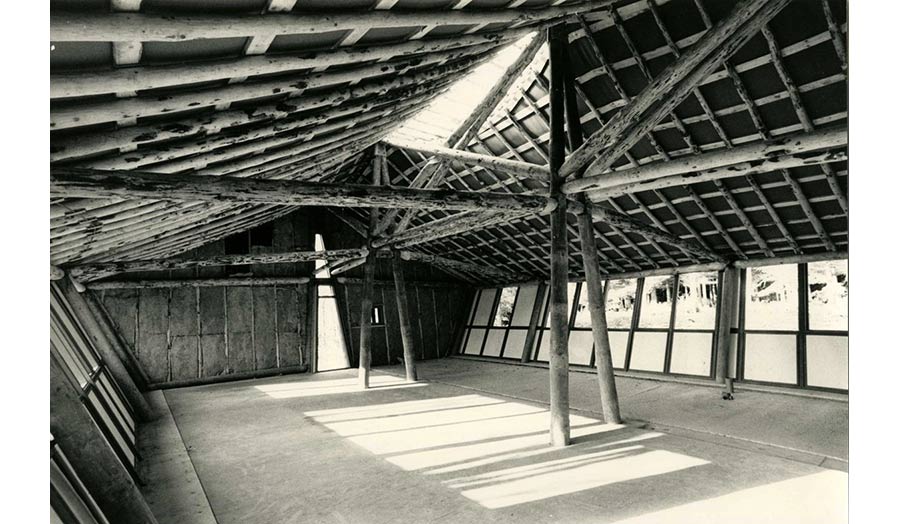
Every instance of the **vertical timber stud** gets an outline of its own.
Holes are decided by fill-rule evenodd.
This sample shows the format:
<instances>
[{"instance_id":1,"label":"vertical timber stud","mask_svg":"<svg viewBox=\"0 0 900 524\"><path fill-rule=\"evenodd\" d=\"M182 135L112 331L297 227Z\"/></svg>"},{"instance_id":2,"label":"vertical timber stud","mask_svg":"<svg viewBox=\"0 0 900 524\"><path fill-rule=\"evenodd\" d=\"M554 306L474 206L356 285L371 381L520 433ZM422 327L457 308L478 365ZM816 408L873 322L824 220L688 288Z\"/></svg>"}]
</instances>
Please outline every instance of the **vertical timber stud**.
<instances>
[{"instance_id":1,"label":"vertical timber stud","mask_svg":"<svg viewBox=\"0 0 900 524\"><path fill-rule=\"evenodd\" d=\"M561 191L561 185L566 179L559 174L565 155L564 73L566 66L565 46L567 36L564 25L557 25L549 29L550 71L550 111L551 115L550 148L550 197L557 204L550 216L551 255L550 288L550 351L549 359L550 381L550 438L552 447L568 446L570 437L568 370L568 308L567 289L568 271L566 197Z\"/></svg>"},{"instance_id":2,"label":"vertical timber stud","mask_svg":"<svg viewBox=\"0 0 900 524\"><path fill-rule=\"evenodd\" d=\"M397 250L393 250L392 255L392 267L395 286L395 291L403 349L403 356L405 368L406 380L409 382L415 382L417 378L415 359L414 339L412 333L412 328L409 317L407 292L403 270L401 253Z\"/></svg>"},{"instance_id":3,"label":"vertical timber stud","mask_svg":"<svg viewBox=\"0 0 900 524\"><path fill-rule=\"evenodd\" d=\"M581 291L587 290L594 348L594 358L600 390L600 400L604 421L609 424L617 424L621 422L605 308L605 296L601 274L598 252L592 218L592 203L585 193L575 196L583 204L583 212L577 215L582 258L585 275L585 283ZM574 84L574 73L567 67L564 76L565 82L565 97L566 119L571 150L576 150L584 143ZM580 169L574 174L575 178L582 178L585 169Z\"/></svg>"},{"instance_id":4,"label":"vertical timber stud","mask_svg":"<svg viewBox=\"0 0 900 524\"><path fill-rule=\"evenodd\" d=\"M373 303L375 271L377 260L377 251L372 247L373 235L378 223L378 209L373 207L370 211L370 219L367 238L368 252L364 269L364 279L361 303L359 349L359 386L366 390L369 386L369 380L371 361L371 322ZM372 182L374 186L381 183L381 172L383 165L381 159L384 155L383 144L379 143L375 147L375 153L372 166Z\"/></svg>"},{"instance_id":5,"label":"vertical timber stud","mask_svg":"<svg viewBox=\"0 0 900 524\"><path fill-rule=\"evenodd\" d=\"M737 313L740 278L739 269L732 267L726 267L722 272L720 298L720 312L716 329L716 359L715 378L717 383L725 385L728 374L731 339L731 328Z\"/></svg>"}]
</instances>

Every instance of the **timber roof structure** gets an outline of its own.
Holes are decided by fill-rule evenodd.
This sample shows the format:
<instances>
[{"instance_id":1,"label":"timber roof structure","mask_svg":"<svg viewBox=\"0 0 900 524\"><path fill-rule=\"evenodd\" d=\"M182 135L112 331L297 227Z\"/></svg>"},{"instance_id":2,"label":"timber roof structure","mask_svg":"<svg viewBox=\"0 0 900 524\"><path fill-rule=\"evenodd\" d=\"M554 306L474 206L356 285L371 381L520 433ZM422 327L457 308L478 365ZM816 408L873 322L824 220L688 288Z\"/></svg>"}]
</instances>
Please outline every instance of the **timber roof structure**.
<instances>
[{"instance_id":1,"label":"timber roof structure","mask_svg":"<svg viewBox=\"0 0 900 524\"><path fill-rule=\"evenodd\" d=\"M587 209L593 220L601 273L609 276L718 267L788 258L843 257L848 248L846 1L840 0L653 0L585 1L547 0L267 0L55 0L51 2L51 264L66 267L170 258L215 240L274 219L304 205L325 206L365 236L367 227L374 231L369 246L399 248L421 261L456 261L453 274L476 283L501 283L548 278L550 269L550 233L551 71L546 33L549 26L565 28L570 132L580 126L583 139L567 144L561 190L568 199L569 278L584 278L576 214ZM474 68L493 59L497 51L532 34L532 40L460 128L441 143L391 137L396 130ZM224 185L195 198L199 177L226 177ZM329 201L303 189L333 184L343 189ZM292 197L245 197L248 191L273 191L277 180ZM359 196L373 180L387 187ZM383 208L369 227L371 206Z\"/></svg>"}]
</instances>

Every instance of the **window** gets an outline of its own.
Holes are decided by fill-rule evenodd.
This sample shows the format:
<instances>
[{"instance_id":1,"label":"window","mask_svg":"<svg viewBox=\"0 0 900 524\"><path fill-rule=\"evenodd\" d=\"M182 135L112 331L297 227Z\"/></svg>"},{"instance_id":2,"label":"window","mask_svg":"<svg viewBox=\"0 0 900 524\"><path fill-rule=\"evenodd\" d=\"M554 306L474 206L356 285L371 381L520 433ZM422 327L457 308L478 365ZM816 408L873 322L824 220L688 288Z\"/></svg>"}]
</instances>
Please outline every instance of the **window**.
<instances>
[{"instance_id":1,"label":"window","mask_svg":"<svg viewBox=\"0 0 900 524\"><path fill-rule=\"evenodd\" d=\"M716 272L692 273L680 275L678 281L678 287L675 325L675 329L714 329L715 325L717 297L717 288L718 276Z\"/></svg>"},{"instance_id":2,"label":"window","mask_svg":"<svg viewBox=\"0 0 900 524\"><path fill-rule=\"evenodd\" d=\"M746 287L746 304L745 329L772 331L777 330L785 330L789 331L798 329L798 271L796 265L782 265L754 268L747 270Z\"/></svg>"},{"instance_id":3,"label":"window","mask_svg":"<svg viewBox=\"0 0 900 524\"><path fill-rule=\"evenodd\" d=\"M517 288L512 287L502 289L492 324L495 327L509 326L512 318L513 309L516 300Z\"/></svg>"},{"instance_id":4,"label":"window","mask_svg":"<svg viewBox=\"0 0 900 524\"><path fill-rule=\"evenodd\" d=\"M673 293L676 276L645 277L640 314L640 320L639 327L644 328L668 328L674 299Z\"/></svg>"},{"instance_id":5,"label":"window","mask_svg":"<svg viewBox=\"0 0 900 524\"><path fill-rule=\"evenodd\" d=\"M810 330L843 331L848 330L849 290L848 265L846 260L836 261L817 262L808 264L808 298L809 326Z\"/></svg>"},{"instance_id":6,"label":"window","mask_svg":"<svg viewBox=\"0 0 900 524\"><path fill-rule=\"evenodd\" d=\"M374 326L380 326L384 325L383 310L382 305L374 305L372 311L372 315L371 324Z\"/></svg>"},{"instance_id":7,"label":"window","mask_svg":"<svg viewBox=\"0 0 900 524\"><path fill-rule=\"evenodd\" d=\"M620 279L608 281L606 285L606 309L607 323L609 328L627 329L631 328L632 319L636 295L637 279Z\"/></svg>"}]
</instances>

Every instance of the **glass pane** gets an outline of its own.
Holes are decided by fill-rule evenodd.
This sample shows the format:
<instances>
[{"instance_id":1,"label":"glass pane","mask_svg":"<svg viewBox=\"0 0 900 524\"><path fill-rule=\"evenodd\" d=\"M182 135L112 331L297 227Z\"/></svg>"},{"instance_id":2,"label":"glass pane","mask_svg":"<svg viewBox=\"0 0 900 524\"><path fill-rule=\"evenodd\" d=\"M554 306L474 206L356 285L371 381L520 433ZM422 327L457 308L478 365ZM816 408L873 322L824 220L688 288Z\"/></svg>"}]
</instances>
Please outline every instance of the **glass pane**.
<instances>
[{"instance_id":1,"label":"glass pane","mask_svg":"<svg viewBox=\"0 0 900 524\"><path fill-rule=\"evenodd\" d=\"M485 336L486 330L481 328L473 328L469 330L469 335L463 352L468 355L479 355L483 341Z\"/></svg>"},{"instance_id":2,"label":"glass pane","mask_svg":"<svg viewBox=\"0 0 900 524\"><path fill-rule=\"evenodd\" d=\"M493 319L492 326L497 327L501 327L510 325L513 308L515 304L517 288L514 287L502 288L499 302Z\"/></svg>"},{"instance_id":3,"label":"glass pane","mask_svg":"<svg viewBox=\"0 0 900 524\"><path fill-rule=\"evenodd\" d=\"M510 325L520 327L528 327L534 307L538 287L536 284L521 287L518 292L515 309Z\"/></svg>"},{"instance_id":4,"label":"glass pane","mask_svg":"<svg viewBox=\"0 0 900 524\"><path fill-rule=\"evenodd\" d=\"M591 318L589 308L589 298L588 287L586 283L582 283L581 291L576 309L574 326L580 328L591 328Z\"/></svg>"},{"instance_id":5,"label":"glass pane","mask_svg":"<svg viewBox=\"0 0 900 524\"><path fill-rule=\"evenodd\" d=\"M751 380L796 384L797 369L796 352L796 336L792 335L757 334L746 334L746 341L744 371L744 378Z\"/></svg>"},{"instance_id":6,"label":"glass pane","mask_svg":"<svg viewBox=\"0 0 900 524\"><path fill-rule=\"evenodd\" d=\"M842 336L807 336L807 383L811 386L825 387L848 390L848 337Z\"/></svg>"},{"instance_id":7,"label":"glass pane","mask_svg":"<svg viewBox=\"0 0 900 524\"><path fill-rule=\"evenodd\" d=\"M568 347L569 351L570 363L577 365L590 365L591 357L593 350L593 340L591 331L570 331Z\"/></svg>"},{"instance_id":8,"label":"glass pane","mask_svg":"<svg viewBox=\"0 0 900 524\"><path fill-rule=\"evenodd\" d=\"M483 326L488 325L489 318L497 292L497 289L486 289L481 291L479 300L472 325Z\"/></svg>"},{"instance_id":9,"label":"glass pane","mask_svg":"<svg viewBox=\"0 0 900 524\"><path fill-rule=\"evenodd\" d=\"M610 331L609 336L613 365L614 368L620 369L624 369L629 332L625 331Z\"/></svg>"},{"instance_id":10,"label":"glass pane","mask_svg":"<svg viewBox=\"0 0 900 524\"><path fill-rule=\"evenodd\" d=\"M849 290L848 265L847 260L808 263L809 309L809 328L815 330L848 330Z\"/></svg>"},{"instance_id":11,"label":"glass pane","mask_svg":"<svg viewBox=\"0 0 900 524\"><path fill-rule=\"evenodd\" d=\"M748 269L746 291L747 300L746 306L745 329L768 330L798 330L798 299L797 294L798 278L796 265L781 265Z\"/></svg>"},{"instance_id":12,"label":"glass pane","mask_svg":"<svg viewBox=\"0 0 900 524\"><path fill-rule=\"evenodd\" d=\"M496 357L500 356L501 351L506 331L502 329L490 329L487 337L482 354L482 355Z\"/></svg>"},{"instance_id":13,"label":"glass pane","mask_svg":"<svg viewBox=\"0 0 900 524\"><path fill-rule=\"evenodd\" d=\"M704 376L709 376L711 371L712 343L713 335L709 333L679 333L674 333L670 372L674 373Z\"/></svg>"},{"instance_id":14,"label":"glass pane","mask_svg":"<svg viewBox=\"0 0 900 524\"><path fill-rule=\"evenodd\" d=\"M675 276L648 277L645 279L641 306L639 326L647 328L669 328L671 310L673 303L673 291Z\"/></svg>"},{"instance_id":15,"label":"glass pane","mask_svg":"<svg viewBox=\"0 0 900 524\"><path fill-rule=\"evenodd\" d=\"M518 360L520 359L523 351L525 341L527 334L527 330L521 329L510 329L506 340L503 353L503 357Z\"/></svg>"},{"instance_id":16,"label":"glass pane","mask_svg":"<svg viewBox=\"0 0 900 524\"><path fill-rule=\"evenodd\" d=\"M541 335L539 345L537 349L537 354L535 360L542 362L549 362L550 340L551 336L549 330L541 330Z\"/></svg>"},{"instance_id":17,"label":"glass pane","mask_svg":"<svg viewBox=\"0 0 900 524\"><path fill-rule=\"evenodd\" d=\"M630 328L632 320L637 282L637 279L619 279L608 281L606 295L606 309L607 323L609 328Z\"/></svg>"},{"instance_id":18,"label":"glass pane","mask_svg":"<svg viewBox=\"0 0 900 524\"><path fill-rule=\"evenodd\" d=\"M662 372L664 368L665 350L667 339L667 333L653 332L637 332L634 335L630 367L633 370L638 370Z\"/></svg>"},{"instance_id":19,"label":"glass pane","mask_svg":"<svg viewBox=\"0 0 900 524\"><path fill-rule=\"evenodd\" d=\"M717 272L683 274L679 278L675 326L676 329L714 329L715 325L717 294L717 286L718 276Z\"/></svg>"}]
</instances>

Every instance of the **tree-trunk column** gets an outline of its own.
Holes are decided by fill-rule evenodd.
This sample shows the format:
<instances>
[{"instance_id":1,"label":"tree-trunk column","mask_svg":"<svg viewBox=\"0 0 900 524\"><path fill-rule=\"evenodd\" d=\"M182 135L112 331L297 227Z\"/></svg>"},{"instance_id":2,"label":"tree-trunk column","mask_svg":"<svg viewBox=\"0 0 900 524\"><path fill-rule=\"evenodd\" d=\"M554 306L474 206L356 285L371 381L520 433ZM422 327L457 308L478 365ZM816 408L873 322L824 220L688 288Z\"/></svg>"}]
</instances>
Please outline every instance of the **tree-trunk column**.
<instances>
[{"instance_id":1,"label":"tree-trunk column","mask_svg":"<svg viewBox=\"0 0 900 524\"><path fill-rule=\"evenodd\" d=\"M726 267L722 272L720 291L720 310L716 332L716 371L715 375L717 383L724 384L728 375L730 364L729 359L731 343L731 329L737 310L737 299L739 295L739 269L732 267Z\"/></svg>"},{"instance_id":2,"label":"tree-trunk column","mask_svg":"<svg viewBox=\"0 0 900 524\"><path fill-rule=\"evenodd\" d=\"M581 193L575 197L583 206L583 212L578 215L578 226L583 264L585 272L585 286L587 290L598 382L600 390L600 403L605 423L616 424L621 422L605 309L605 301L597 247L592 217L592 203L585 194ZM565 76L565 103L570 147L574 151L583 144L583 137L574 84L575 80L572 71L567 70ZM583 169L575 173L576 178L583 177Z\"/></svg>"},{"instance_id":3,"label":"tree-trunk column","mask_svg":"<svg viewBox=\"0 0 900 524\"><path fill-rule=\"evenodd\" d=\"M550 354L549 359L550 381L550 438L552 447L568 446L570 437L568 367L568 304L567 289L568 271L566 199L560 190L563 180L558 174L565 157L565 136L563 79L565 67L565 26L557 25L549 30L550 65L551 71L550 105L551 121L550 158L550 196L557 204L550 217L551 255L550 288Z\"/></svg>"},{"instance_id":4,"label":"tree-trunk column","mask_svg":"<svg viewBox=\"0 0 900 524\"><path fill-rule=\"evenodd\" d=\"M415 382L417 378L414 341L408 309L408 305L407 292L402 264L402 259L400 251L394 250L392 254L392 265L401 335L403 347L404 360L406 379L409 382Z\"/></svg>"},{"instance_id":5,"label":"tree-trunk column","mask_svg":"<svg viewBox=\"0 0 900 524\"><path fill-rule=\"evenodd\" d=\"M378 209L373 207L370 211L370 219L367 240L368 253L366 257L361 303L359 349L359 365L358 369L359 385L366 390L369 386L371 359L371 322L373 303L375 272L377 260L377 252L372 245L374 232L377 226L378 216ZM382 158L384 154L383 146L379 143L375 147L375 154L372 166L372 185L379 185L382 180L382 169L383 165Z\"/></svg>"}]
</instances>

